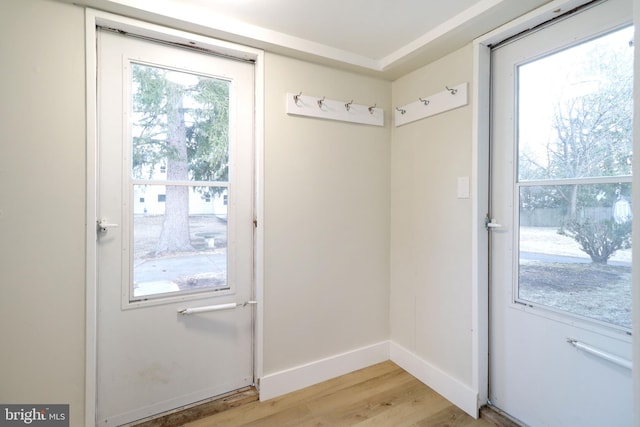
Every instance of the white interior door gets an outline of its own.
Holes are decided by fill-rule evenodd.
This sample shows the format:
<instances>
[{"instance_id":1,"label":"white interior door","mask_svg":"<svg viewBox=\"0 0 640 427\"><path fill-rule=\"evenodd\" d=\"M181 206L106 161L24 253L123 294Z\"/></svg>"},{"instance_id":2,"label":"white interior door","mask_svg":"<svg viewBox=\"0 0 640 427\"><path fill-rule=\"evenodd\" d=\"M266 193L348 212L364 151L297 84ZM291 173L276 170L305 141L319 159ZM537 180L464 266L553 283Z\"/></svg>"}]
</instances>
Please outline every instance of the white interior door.
<instances>
[{"instance_id":1,"label":"white interior door","mask_svg":"<svg viewBox=\"0 0 640 427\"><path fill-rule=\"evenodd\" d=\"M628 426L632 425L631 336L631 154L633 50L629 43L633 38L631 0L608 0L493 49L492 56L492 97L491 216L495 221L487 227L491 230L490 365L490 402L529 426Z\"/></svg>"},{"instance_id":2,"label":"white interior door","mask_svg":"<svg viewBox=\"0 0 640 427\"><path fill-rule=\"evenodd\" d=\"M98 33L98 73L99 133L97 248L98 252L97 417L98 425L119 425L253 384L253 135L254 65L102 30Z\"/></svg>"}]
</instances>

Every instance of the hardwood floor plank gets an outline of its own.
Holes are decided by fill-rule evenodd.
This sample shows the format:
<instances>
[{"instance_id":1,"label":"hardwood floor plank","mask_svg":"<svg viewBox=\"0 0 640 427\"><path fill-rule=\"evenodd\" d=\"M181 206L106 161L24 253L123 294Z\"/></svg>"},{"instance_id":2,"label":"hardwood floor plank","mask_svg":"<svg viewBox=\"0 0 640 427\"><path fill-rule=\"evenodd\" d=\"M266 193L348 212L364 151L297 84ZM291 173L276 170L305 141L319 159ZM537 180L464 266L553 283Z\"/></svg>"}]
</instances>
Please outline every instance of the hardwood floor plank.
<instances>
[{"instance_id":1,"label":"hardwood floor plank","mask_svg":"<svg viewBox=\"0 0 640 427\"><path fill-rule=\"evenodd\" d=\"M387 410L395 401L400 400L402 396L407 395L413 388L412 377L401 369L392 377L385 376L377 378L383 382L373 382L369 381L353 386L333 395L324 398L317 402L310 402L308 405L313 415L312 419L318 422L326 422L332 425L353 425L378 413Z\"/></svg>"},{"instance_id":2,"label":"hardwood floor plank","mask_svg":"<svg viewBox=\"0 0 640 427\"><path fill-rule=\"evenodd\" d=\"M453 405L445 399L423 384L416 380L416 383L410 394L405 395L403 400L391 404L386 411L383 411L379 414L358 424L363 427L370 426L413 426L418 422L429 417L445 408Z\"/></svg>"},{"instance_id":3,"label":"hardwood floor plank","mask_svg":"<svg viewBox=\"0 0 640 427\"><path fill-rule=\"evenodd\" d=\"M387 394L392 390L399 387L405 387L414 380L412 377L402 370L398 369L381 376L375 377L370 379L335 392L309 402L308 405L314 414L318 415L328 413L335 413L337 408L344 408L354 404L360 404L372 396L380 394Z\"/></svg>"},{"instance_id":4,"label":"hardwood floor plank","mask_svg":"<svg viewBox=\"0 0 640 427\"><path fill-rule=\"evenodd\" d=\"M353 372L292 393L262 402L258 405L252 404L244 406L232 411L228 411L218 414L213 421L222 425L236 426L246 425L256 419L260 419L278 411L286 411L288 408L321 398L326 395L336 393L344 389L374 378L386 375L392 372L403 371L396 365L390 362L384 362L364 369ZM190 427L207 427L218 424L195 424L189 424Z\"/></svg>"},{"instance_id":5,"label":"hardwood floor plank","mask_svg":"<svg viewBox=\"0 0 640 427\"><path fill-rule=\"evenodd\" d=\"M343 409L338 408L330 414L329 419L337 424L344 425L354 425L379 416L384 413L388 413L394 407L414 401L416 394L424 392L424 386L421 384L409 383L389 390L381 392L368 398L358 401Z\"/></svg>"},{"instance_id":6,"label":"hardwood floor plank","mask_svg":"<svg viewBox=\"0 0 640 427\"><path fill-rule=\"evenodd\" d=\"M368 426L413 426L420 427L439 426L462 427L491 427L490 423L483 419L475 420L431 389L391 362L387 361L265 402L253 402L184 425L191 427L230 427L247 426L273 427Z\"/></svg>"},{"instance_id":7,"label":"hardwood floor plank","mask_svg":"<svg viewBox=\"0 0 640 427\"><path fill-rule=\"evenodd\" d=\"M311 413L306 405L302 404L303 405L294 406L290 407L283 411L279 411L257 419L245 424L238 424L244 427L280 426L278 427L296 426L301 425L302 420L308 419Z\"/></svg>"}]
</instances>

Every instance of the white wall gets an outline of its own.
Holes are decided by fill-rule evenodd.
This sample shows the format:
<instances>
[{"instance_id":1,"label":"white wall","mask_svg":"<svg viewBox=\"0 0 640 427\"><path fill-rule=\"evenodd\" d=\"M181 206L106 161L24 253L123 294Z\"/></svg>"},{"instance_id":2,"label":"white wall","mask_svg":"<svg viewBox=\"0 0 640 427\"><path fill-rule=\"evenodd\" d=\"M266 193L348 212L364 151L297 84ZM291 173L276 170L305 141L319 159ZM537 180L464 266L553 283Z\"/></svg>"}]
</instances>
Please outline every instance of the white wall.
<instances>
[{"instance_id":1,"label":"white wall","mask_svg":"<svg viewBox=\"0 0 640 427\"><path fill-rule=\"evenodd\" d=\"M308 95L368 105L376 104L389 112L391 83L268 53L265 64L266 87L265 124L265 292L264 373L268 374L388 339L389 247L389 151L390 132L389 116L385 117L387 124L384 128L349 123L290 116L285 113L285 94L302 92Z\"/></svg>"},{"instance_id":2,"label":"white wall","mask_svg":"<svg viewBox=\"0 0 640 427\"><path fill-rule=\"evenodd\" d=\"M457 178L471 175L471 133L472 111L470 102L467 106L396 128L393 130L391 160L391 339L429 364L468 386L472 384L471 339L471 199L457 199ZM405 105L443 90L447 86L472 81L472 49L470 45L393 82L393 105Z\"/></svg>"},{"instance_id":3,"label":"white wall","mask_svg":"<svg viewBox=\"0 0 640 427\"><path fill-rule=\"evenodd\" d=\"M42 0L3 0L0 5L0 52L3 57L0 83L0 189L0 403L70 403L72 426L83 425L84 391L84 368L85 164L84 15L80 8Z\"/></svg>"}]
</instances>

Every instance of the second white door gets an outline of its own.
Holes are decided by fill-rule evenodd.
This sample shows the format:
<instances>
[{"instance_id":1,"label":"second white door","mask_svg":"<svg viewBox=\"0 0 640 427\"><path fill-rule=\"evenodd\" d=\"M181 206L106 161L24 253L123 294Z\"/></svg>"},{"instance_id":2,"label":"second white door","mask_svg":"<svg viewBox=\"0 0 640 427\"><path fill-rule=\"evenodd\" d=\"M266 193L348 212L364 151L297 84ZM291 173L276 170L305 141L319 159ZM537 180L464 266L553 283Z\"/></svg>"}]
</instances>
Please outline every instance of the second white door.
<instances>
[{"instance_id":1,"label":"second white door","mask_svg":"<svg viewBox=\"0 0 640 427\"><path fill-rule=\"evenodd\" d=\"M490 403L530 426L628 426L632 425L631 344L631 174L633 58L630 0L608 0L492 50L492 120L491 215L502 227L491 227L490 372Z\"/></svg>"},{"instance_id":2,"label":"second white door","mask_svg":"<svg viewBox=\"0 0 640 427\"><path fill-rule=\"evenodd\" d=\"M120 425L253 384L253 105L254 95L253 64L215 56L102 30L98 32L98 72L99 132L97 247L98 252L97 425Z\"/></svg>"}]
</instances>

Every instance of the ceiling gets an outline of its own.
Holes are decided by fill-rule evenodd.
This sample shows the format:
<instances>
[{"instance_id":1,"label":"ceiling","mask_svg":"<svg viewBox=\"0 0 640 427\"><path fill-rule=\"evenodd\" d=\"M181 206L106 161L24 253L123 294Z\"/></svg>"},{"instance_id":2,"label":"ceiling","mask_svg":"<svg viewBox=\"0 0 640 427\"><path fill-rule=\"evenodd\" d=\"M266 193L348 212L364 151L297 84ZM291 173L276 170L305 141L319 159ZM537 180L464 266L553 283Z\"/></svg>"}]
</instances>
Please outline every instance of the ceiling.
<instances>
[{"instance_id":1,"label":"ceiling","mask_svg":"<svg viewBox=\"0 0 640 427\"><path fill-rule=\"evenodd\" d=\"M204 8L209 8L234 19L282 33L374 59L382 59L414 41L427 32L480 2L476 0L436 1L413 0L178 0L183 4L189 4Z\"/></svg>"},{"instance_id":2,"label":"ceiling","mask_svg":"<svg viewBox=\"0 0 640 427\"><path fill-rule=\"evenodd\" d=\"M474 39L540 6L547 4L549 0L295 0L63 0L129 16L150 20L252 46L309 60L357 70L393 79L424 65L470 42Z\"/></svg>"}]
</instances>

